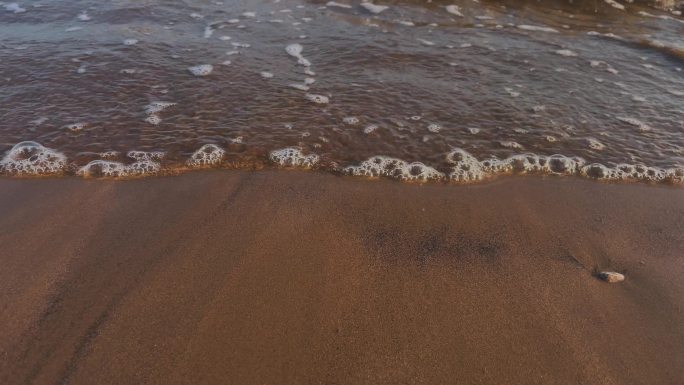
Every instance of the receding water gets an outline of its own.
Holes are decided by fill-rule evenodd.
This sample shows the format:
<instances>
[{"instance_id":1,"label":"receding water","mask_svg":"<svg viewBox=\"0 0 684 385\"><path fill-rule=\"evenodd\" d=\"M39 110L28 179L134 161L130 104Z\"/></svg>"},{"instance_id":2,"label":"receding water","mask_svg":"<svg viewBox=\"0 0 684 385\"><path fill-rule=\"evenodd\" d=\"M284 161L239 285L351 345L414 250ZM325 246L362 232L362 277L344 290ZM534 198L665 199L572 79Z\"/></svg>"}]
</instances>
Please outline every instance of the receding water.
<instances>
[{"instance_id":1,"label":"receding water","mask_svg":"<svg viewBox=\"0 0 684 385\"><path fill-rule=\"evenodd\" d=\"M651 180L682 183L684 176L684 19L677 14L628 3L623 11L603 1L567 2L481 1L385 1L372 4L355 2L245 1L69 1L0 3L0 152L7 152L0 168L4 174L148 175L205 166L246 168L285 165L319 168L363 175L386 175L408 180L445 179L468 181L503 172L534 172L583 175L598 178Z\"/></svg>"}]
</instances>

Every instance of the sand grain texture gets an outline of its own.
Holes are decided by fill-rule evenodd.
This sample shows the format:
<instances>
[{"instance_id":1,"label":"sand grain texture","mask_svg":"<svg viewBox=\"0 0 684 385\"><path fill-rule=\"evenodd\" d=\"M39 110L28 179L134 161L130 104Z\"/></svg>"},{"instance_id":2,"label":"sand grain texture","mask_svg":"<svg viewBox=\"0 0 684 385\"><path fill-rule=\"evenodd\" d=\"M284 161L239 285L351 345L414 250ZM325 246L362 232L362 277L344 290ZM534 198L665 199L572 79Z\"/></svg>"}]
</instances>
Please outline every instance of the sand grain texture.
<instances>
[{"instance_id":1,"label":"sand grain texture","mask_svg":"<svg viewBox=\"0 0 684 385\"><path fill-rule=\"evenodd\" d=\"M217 171L131 181L101 181L76 179L0 180L0 384L253 384L320 383L332 384L437 383L482 384L676 384L684 378L684 189L637 185L610 185L569 178L510 178L477 186L407 185L390 181L366 181L307 172L247 172ZM601 269L625 273L626 281L610 285L595 276Z\"/></svg>"}]
</instances>

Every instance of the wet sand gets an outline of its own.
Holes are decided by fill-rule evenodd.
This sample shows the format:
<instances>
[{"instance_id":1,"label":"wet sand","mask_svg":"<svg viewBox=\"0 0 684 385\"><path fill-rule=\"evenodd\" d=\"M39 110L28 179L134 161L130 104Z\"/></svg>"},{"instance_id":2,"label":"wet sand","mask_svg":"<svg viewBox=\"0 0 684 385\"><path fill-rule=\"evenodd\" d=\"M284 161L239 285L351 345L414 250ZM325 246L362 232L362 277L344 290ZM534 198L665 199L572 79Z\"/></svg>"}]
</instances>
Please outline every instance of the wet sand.
<instances>
[{"instance_id":1,"label":"wet sand","mask_svg":"<svg viewBox=\"0 0 684 385\"><path fill-rule=\"evenodd\" d=\"M515 177L475 186L408 185L386 180L368 181L309 172L274 172L210 171L179 176L128 181L99 181L75 178L0 181L0 384L283 384L287 383L364 384L404 383L515 384L676 384L684 378L684 188L605 184L570 178ZM594 275L604 268L626 274L624 283L607 284Z\"/></svg>"}]
</instances>

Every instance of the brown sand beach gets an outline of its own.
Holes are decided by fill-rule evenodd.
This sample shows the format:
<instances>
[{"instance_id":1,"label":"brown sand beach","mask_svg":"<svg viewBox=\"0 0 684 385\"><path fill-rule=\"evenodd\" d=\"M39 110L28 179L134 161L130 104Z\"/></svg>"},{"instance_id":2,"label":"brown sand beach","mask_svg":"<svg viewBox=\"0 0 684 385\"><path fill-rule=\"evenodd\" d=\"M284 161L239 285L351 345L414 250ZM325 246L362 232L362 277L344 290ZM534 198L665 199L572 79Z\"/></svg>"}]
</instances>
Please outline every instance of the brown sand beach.
<instances>
[{"instance_id":1,"label":"brown sand beach","mask_svg":"<svg viewBox=\"0 0 684 385\"><path fill-rule=\"evenodd\" d=\"M127 181L63 179L0 180L0 384L7 384L534 384L680 384L684 382L684 189L659 186L606 184L571 178L514 177L478 185L408 185L386 180L370 181L299 171L209 171L179 176ZM626 281L610 285L595 275L603 269L625 273Z\"/></svg>"}]
</instances>

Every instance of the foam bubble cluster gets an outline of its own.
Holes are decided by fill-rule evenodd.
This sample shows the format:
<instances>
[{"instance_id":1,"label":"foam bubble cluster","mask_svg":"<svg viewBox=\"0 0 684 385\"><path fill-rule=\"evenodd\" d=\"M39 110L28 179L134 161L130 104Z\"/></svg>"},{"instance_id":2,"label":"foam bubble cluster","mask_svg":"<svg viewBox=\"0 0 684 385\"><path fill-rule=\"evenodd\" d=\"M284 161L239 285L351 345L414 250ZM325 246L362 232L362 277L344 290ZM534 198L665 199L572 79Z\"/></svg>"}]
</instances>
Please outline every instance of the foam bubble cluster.
<instances>
[{"instance_id":1,"label":"foam bubble cluster","mask_svg":"<svg viewBox=\"0 0 684 385\"><path fill-rule=\"evenodd\" d=\"M405 181L423 181L440 180L444 178L444 174L431 167L419 162L409 163L403 160L384 156L376 156L362 162L360 165L347 167L343 170L348 174L357 176L378 177L382 176L389 177Z\"/></svg>"},{"instance_id":2,"label":"foam bubble cluster","mask_svg":"<svg viewBox=\"0 0 684 385\"><path fill-rule=\"evenodd\" d=\"M463 17L464 15L461 13L460 8L459 6L455 5L448 5L445 7L447 12L454 15L459 17Z\"/></svg>"},{"instance_id":3,"label":"foam bubble cluster","mask_svg":"<svg viewBox=\"0 0 684 385\"><path fill-rule=\"evenodd\" d=\"M149 104L145 107L145 112L148 114L155 114L160 112L168 108L177 104L178 103L160 101L156 101Z\"/></svg>"},{"instance_id":4,"label":"foam bubble cluster","mask_svg":"<svg viewBox=\"0 0 684 385\"><path fill-rule=\"evenodd\" d=\"M378 14L388 9L389 7L387 6L377 5L370 2L363 2L359 5L371 13L376 14Z\"/></svg>"},{"instance_id":5,"label":"foam bubble cluster","mask_svg":"<svg viewBox=\"0 0 684 385\"><path fill-rule=\"evenodd\" d=\"M157 174L161 170L161 166L159 162L164 156L163 152L130 151L127 156L135 161L129 164L125 164L121 162L106 160L93 160L78 170L76 174L86 177L120 177L141 176Z\"/></svg>"},{"instance_id":6,"label":"foam bubble cluster","mask_svg":"<svg viewBox=\"0 0 684 385\"><path fill-rule=\"evenodd\" d=\"M316 94L305 94L306 98L312 102L316 103L317 104L328 104L329 102L329 98L325 96Z\"/></svg>"},{"instance_id":7,"label":"foam bubble cluster","mask_svg":"<svg viewBox=\"0 0 684 385\"><path fill-rule=\"evenodd\" d=\"M197 167L213 165L217 164L221 162L225 154L225 150L214 144L205 144L196 151L190 158L187 162L188 166L193 167Z\"/></svg>"},{"instance_id":8,"label":"foam bubble cluster","mask_svg":"<svg viewBox=\"0 0 684 385\"><path fill-rule=\"evenodd\" d=\"M283 149L275 150L270 153L270 160L275 163L281 166L311 168L318 164L320 158L317 154L304 155L300 148L289 147Z\"/></svg>"},{"instance_id":9,"label":"foam bubble cluster","mask_svg":"<svg viewBox=\"0 0 684 385\"><path fill-rule=\"evenodd\" d=\"M311 64L307 59L303 57L302 53L303 49L303 45L296 43L287 46L285 50L289 55L294 57L298 59L298 64L303 65L301 66L309 67Z\"/></svg>"},{"instance_id":10,"label":"foam bubble cluster","mask_svg":"<svg viewBox=\"0 0 684 385\"><path fill-rule=\"evenodd\" d=\"M204 65L199 65L187 68L193 75L198 76L208 76L213 70L213 66L209 64L202 64Z\"/></svg>"},{"instance_id":11,"label":"foam bubble cluster","mask_svg":"<svg viewBox=\"0 0 684 385\"><path fill-rule=\"evenodd\" d=\"M62 154L54 150L44 147L37 142L29 141L25 141L17 144L8 151L0 162L0 173L8 175L38 175L57 174L62 172L66 165L66 157Z\"/></svg>"},{"instance_id":12,"label":"foam bubble cluster","mask_svg":"<svg viewBox=\"0 0 684 385\"><path fill-rule=\"evenodd\" d=\"M9 3L4 6L6 10L7 11L15 13L21 13L26 12L26 9L22 7L17 3Z\"/></svg>"},{"instance_id":13,"label":"foam bubble cluster","mask_svg":"<svg viewBox=\"0 0 684 385\"><path fill-rule=\"evenodd\" d=\"M419 162L409 163L400 159L383 156L375 156L357 165L344 168L344 172L351 175L373 177L388 177L406 181L428 181L445 180L459 182L475 182L506 174L574 175L594 179L613 181L638 181L684 183L684 167L677 167L666 169L641 165L619 164L614 167L608 167L598 163L587 164L582 158L556 154L548 156L529 153L513 155L505 159L491 158L480 160L463 149L455 148L445 158L451 169L446 174Z\"/></svg>"}]
</instances>

